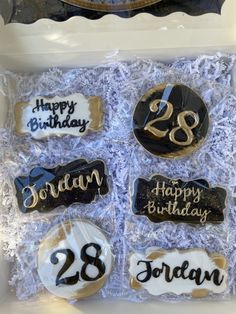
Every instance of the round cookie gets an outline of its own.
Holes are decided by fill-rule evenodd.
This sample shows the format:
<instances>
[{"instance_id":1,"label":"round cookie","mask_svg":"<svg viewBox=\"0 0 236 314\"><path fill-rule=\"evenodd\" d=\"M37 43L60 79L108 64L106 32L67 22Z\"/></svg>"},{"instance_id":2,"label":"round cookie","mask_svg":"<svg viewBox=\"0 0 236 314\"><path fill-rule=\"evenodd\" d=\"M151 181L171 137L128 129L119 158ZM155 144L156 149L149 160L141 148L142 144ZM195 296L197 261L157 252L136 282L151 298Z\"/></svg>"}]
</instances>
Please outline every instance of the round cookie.
<instances>
[{"instance_id":1,"label":"round cookie","mask_svg":"<svg viewBox=\"0 0 236 314\"><path fill-rule=\"evenodd\" d=\"M86 220L71 220L57 225L50 230L39 246L38 255L38 274L44 286L53 294L59 297L70 299L79 299L87 297L96 293L102 288L112 270L113 262L113 257L110 245L105 236L98 227Z\"/></svg>"},{"instance_id":2,"label":"round cookie","mask_svg":"<svg viewBox=\"0 0 236 314\"><path fill-rule=\"evenodd\" d=\"M63 2L80 7L86 9L104 12L110 12L127 11L134 10L146 7L157 3L163 1L161 0L118 0L114 1L110 0L60 0Z\"/></svg>"},{"instance_id":3,"label":"round cookie","mask_svg":"<svg viewBox=\"0 0 236 314\"><path fill-rule=\"evenodd\" d=\"M134 134L139 143L148 151L154 155L166 158L172 158L181 157L189 154L196 150L203 142L207 134L209 126L209 118L207 108L201 97L188 87L180 84L162 84L154 87L147 91L138 103L135 109L133 117L133 128Z\"/></svg>"}]
</instances>

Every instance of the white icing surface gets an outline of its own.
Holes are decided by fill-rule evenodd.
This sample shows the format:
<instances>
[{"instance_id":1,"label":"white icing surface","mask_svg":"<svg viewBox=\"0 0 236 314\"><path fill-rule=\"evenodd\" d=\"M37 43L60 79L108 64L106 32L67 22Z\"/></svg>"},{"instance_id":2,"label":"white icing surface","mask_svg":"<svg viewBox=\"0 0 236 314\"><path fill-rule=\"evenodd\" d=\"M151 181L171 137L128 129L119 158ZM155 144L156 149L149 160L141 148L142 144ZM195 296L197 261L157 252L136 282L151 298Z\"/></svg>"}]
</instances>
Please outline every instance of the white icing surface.
<instances>
[{"instance_id":1,"label":"white icing surface","mask_svg":"<svg viewBox=\"0 0 236 314\"><path fill-rule=\"evenodd\" d=\"M57 96L53 98L35 97L30 101L28 106L23 109L21 122L22 126L20 131L23 133L30 133L34 139L38 139L49 136L53 135L57 135L59 136L69 134L67 135L81 136L85 134L89 128L92 121L90 117L89 102L87 98L83 95L79 93L62 98ZM32 112L32 109L35 108L37 100L43 100L44 103L58 103L62 102L77 103L74 107L74 112L70 116L70 121L74 119L77 120L84 120L89 122L86 126L86 130L80 133L80 127L73 127L53 128L47 127L47 129L38 129L37 131L33 132L28 124L31 118L41 119L42 122L46 122L50 115L55 116L56 113L59 117L59 121L64 121L68 114L68 106L61 114L60 109L55 111L54 115L52 111L38 111Z\"/></svg>"},{"instance_id":2,"label":"white icing surface","mask_svg":"<svg viewBox=\"0 0 236 314\"><path fill-rule=\"evenodd\" d=\"M153 260L151 264L153 269L156 267L161 269L162 263L168 264L171 268L171 274L174 267L182 265L184 261L189 261L189 266L185 273L188 274L191 269L195 269L200 268L204 271L209 271L210 273L215 269L220 269L220 276L224 276L224 280L220 286L215 285L212 281L205 281L200 285L198 285L192 280L180 278L174 278L172 282L168 282L165 280L164 271L157 279L152 276L150 280L144 283L138 281L144 289L146 289L150 294L155 295L161 295L167 293L173 293L179 295L186 293L191 294L193 290L198 289L206 289L211 291L215 293L221 293L226 289L227 285L227 275L226 271L217 267L217 266L204 250L199 250L195 250L185 251L180 251L176 250L168 252L167 251L165 255ZM141 272L146 270L146 267L144 263L137 265L138 261L152 261L145 257L155 250L149 250L148 254L144 255L136 253L132 254L130 260L130 264L129 273L135 280L137 275Z\"/></svg>"},{"instance_id":3,"label":"white icing surface","mask_svg":"<svg viewBox=\"0 0 236 314\"><path fill-rule=\"evenodd\" d=\"M53 294L60 297L69 299L76 298L76 293L87 285L95 283L93 282L86 282L82 280L73 285L62 285L56 286L56 278L59 272L62 268L65 262L65 254L58 254L59 263L57 265L53 265L50 260L51 255L56 251L60 249L71 249L75 255L75 260L68 270L63 274L62 278L74 276L78 271L80 272L84 263L80 258L81 249L87 244L92 242L100 245L102 249L102 253L98 258L105 263L106 270L104 275L102 278L109 275L112 269L113 261L113 257L110 245L102 232L94 225L86 221L72 220L70 224L74 224L71 228L71 232L67 234L66 240L60 241L57 246L51 249L45 250L40 246L38 254L38 273L41 280L45 287ZM89 276L93 277L97 276L98 272L97 268L91 265L89 265L86 272ZM56 238L57 232L61 225L58 225L49 232L44 241L47 241L48 236ZM92 256L96 255L95 248L89 248L86 252Z\"/></svg>"}]
</instances>

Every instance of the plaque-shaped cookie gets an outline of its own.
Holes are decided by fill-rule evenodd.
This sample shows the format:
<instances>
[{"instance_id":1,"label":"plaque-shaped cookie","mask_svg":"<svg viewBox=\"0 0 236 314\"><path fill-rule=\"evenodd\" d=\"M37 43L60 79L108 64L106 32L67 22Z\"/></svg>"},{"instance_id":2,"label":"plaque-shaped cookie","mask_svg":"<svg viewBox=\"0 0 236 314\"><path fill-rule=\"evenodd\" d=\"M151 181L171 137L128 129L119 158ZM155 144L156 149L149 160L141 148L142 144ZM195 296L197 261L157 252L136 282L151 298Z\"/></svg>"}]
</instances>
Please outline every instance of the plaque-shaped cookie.
<instances>
[{"instance_id":1,"label":"plaque-shaped cookie","mask_svg":"<svg viewBox=\"0 0 236 314\"><path fill-rule=\"evenodd\" d=\"M131 287L136 290L145 289L152 295L157 296L168 293L172 293L177 295L186 294L190 294L194 297L198 298L208 296L209 293L214 293L218 294L224 292L227 287L227 273L226 269L227 265L226 259L223 255L215 253L209 255L204 249L177 250L167 251L154 248L150 248L145 255L137 253L132 254L130 258L130 265L129 270Z\"/></svg>"},{"instance_id":2,"label":"plaque-shaped cookie","mask_svg":"<svg viewBox=\"0 0 236 314\"><path fill-rule=\"evenodd\" d=\"M154 175L148 180L141 178L137 178L134 183L134 193L132 197L132 209L135 215L143 215L149 218L152 222L157 223L167 221L180 222L194 224L220 223L224 221L224 211L226 204L226 190L220 187L211 187L207 181L202 179L186 182L179 179L172 179L159 175Z\"/></svg>"},{"instance_id":3,"label":"plaque-shaped cookie","mask_svg":"<svg viewBox=\"0 0 236 314\"><path fill-rule=\"evenodd\" d=\"M100 160L89 162L83 159L80 159L63 166L57 166L56 168L48 169L41 167L33 168L28 176L22 176L15 179L16 196L18 201L19 209L24 213L28 213L36 210L40 212L47 212L52 210L61 205L68 206L74 203L79 203L88 204L95 200L96 195L106 195L109 191L106 168L104 162Z\"/></svg>"},{"instance_id":4,"label":"plaque-shaped cookie","mask_svg":"<svg viewBox=\"0 0 236 314\"><path fill-rule=\"evenodd\" d=\"M20 102L15 105L15 129L17 134L22 135L29 133L35 139L41 139L50 136L61 136L65 135L82 136L86 134L88 130L97 131L101 129L103 116L102 107L102 102L101 98L96 96L90 97L86 97L83 95L78 93L63 98L57 96L53 98L37 97L33 98L30 102Z\"/></svg>"},{"instance_id":5,"label":"plaque-shaped cookie","mask_svg":"<svg viewBox=\"0 0 236 314\"><path fill-rule=\"evenodd\" d=\"M106 282L112 270L113 260L113 256L109 242L101 230L93 224L85 220L71 220L60 224L51 229L42 241L39 247L38 254L38 274L44 286L53 294L59 297L70 299L79 299L87 297L96 293L101 289Z\"/></svg>"},{"instance_id":6,"label":"plaque-shaped cookie","mask_svg":"<svg viewBox=\"0 0 236 314\"><path fill-rule=\"evenodd\" d=\"M205 104L199 95L187 86L179 84L162 84L154 87L147 91L138 103L135 109L133 117L133 128L134 134L139 143L149 152L157 156L168 158L172 158L181 157L189 154L196 150L204 141L206 137L209 125L209 120L207 108Z\"/></svg>"}]
</instances>

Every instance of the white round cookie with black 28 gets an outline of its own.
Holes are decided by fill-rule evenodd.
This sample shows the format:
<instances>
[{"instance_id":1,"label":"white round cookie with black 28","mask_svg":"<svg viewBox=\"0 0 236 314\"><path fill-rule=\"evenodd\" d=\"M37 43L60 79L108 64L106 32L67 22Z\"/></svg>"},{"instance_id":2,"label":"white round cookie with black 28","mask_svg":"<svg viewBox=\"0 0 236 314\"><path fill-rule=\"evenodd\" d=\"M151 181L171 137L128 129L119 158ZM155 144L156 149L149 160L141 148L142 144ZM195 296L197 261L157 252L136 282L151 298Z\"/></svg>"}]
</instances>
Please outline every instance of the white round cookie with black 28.
<instances>
[{"instance_id":1,"label":"white round cookie with black 28","mask_svg":"<svg viewBox=\"0 0 236 314\"><path fill-rule=\"evenodd\" d=\"M38 255L38 274L44 286L53 294L59 297L70 299L79 299L87 297L96 293L102 288L111 272L113 264L113 256L110 244L100 229L90 222L86 220L71 220L57 225L50 230L39 246Z\"/></svg>"}]
</instances>

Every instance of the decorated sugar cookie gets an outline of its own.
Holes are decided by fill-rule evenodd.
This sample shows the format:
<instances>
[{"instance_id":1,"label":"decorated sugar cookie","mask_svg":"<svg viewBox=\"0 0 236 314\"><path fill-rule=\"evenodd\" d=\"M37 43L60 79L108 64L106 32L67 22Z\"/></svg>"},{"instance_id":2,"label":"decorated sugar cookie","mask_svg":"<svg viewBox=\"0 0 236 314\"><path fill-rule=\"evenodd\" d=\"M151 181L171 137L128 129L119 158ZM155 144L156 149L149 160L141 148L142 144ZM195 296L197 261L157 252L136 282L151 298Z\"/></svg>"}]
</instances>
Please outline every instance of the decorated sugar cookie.
<instances>
[{"instance_id":1,"label":"decorated sugar cookie","mask_svg":"<svg viewBox=\"0 0 236 314\"><path fill-rule=\"evenodd\" d=\"M109 191L106 167L103 161L99 160L92 161L90 163L83 159L80 159L63 166L58 166L52 169L48 169L41 167L37 167L31 170L30 174L27 176L23 176L15 178L16 196L18 201L19 209L24 213L28 213L36 210L40 212L47 212L52 210L61 205L68 206L74 203L79 203L88 204L95 200L96 195L106 195Z\"/></svg>"},{"instance_id":2,"label":"decorated sugar cookie","mask_svg":"<svg viewBox=\"0 0 236 314\"><path fill-rule=\"evenodd\" d=\"M209 119L206 106L202 99L192 90L188 87L180 84L162 84L154 87L146 92L137 105L134 112L133 119L133 126L134 134L139 143L149 152L157 156L168 158L182 157L191 153L197 149L202 144L206 137L209 125Z\"/></svg>"},{"instance_id":3,"label":"decorated sugar cookie","mask_svg":"<svg viewBox=\"0 0 236 314\"><path fill-rule=\"evenodd\" d=\"M129 271L131 278L131 287L136 290L145 289L151 294L156 296L168 293L172 293L177 295L186 294L190 294L194 297L206 297L210 293L221 293L225 291L227 287L227 276L226 267L227 263L225 257L219 254L208 254L204 249L178 250L166 251L153 248L150 248L145 255L137 253L131 254Z\"/></svg>"},{"instance_id":4,"label":"decorated sugar cookie","mask_svg":"<svg viewBox=\"0 0 236 314\"><path fill-rule=\"evenodd\" d=\"M59 297L69 299L79 299L87 297L96 293L101 289L106 282L112 270L113 261L113 257L110 244L100 229L88 221L84 220L72 220L60 224L51 229L39 246L38 255L38 274L44 286L53 294Z\"/></svg>"},{"instance_id":5,"label":"decorated sugar cookie","mask_svg":"<svg viewBox=\"0 0 236 314\"><path fill-rule=\"evenodd\" d=\"M81 94L75 94L63 98L59 97L52 98L38 97L33 98L30 102L20 102L15 105L15 129L18 134L23 135L27 133L31 134L32 137L36 139L41 139L52 135L57 136L69 135L78 136L82 136L86 134L88 130L97 131L102 127L103 112L102 111L102 102L101 98L96 96L90 97L86 97Z\"/></svg>"},{"instance_id":6,"label":"decorated sugar cookie","mask_svg":"<svg viewBox=\"0 0 236 314\"><path fill-rule=\"evenodd\" d=\"M160 175L154 175L148 180L139 177L134 183L134 193L132 199L132 209L135 215L143 215L149 218L153 222L157 223L165 221L181 222L194 224L221 223L224 219L224 213L226 197L226 190L220 187L211 188L208 182L202 179L187 182L177 179L170 179Z\"/></svg>"},{"instance_id":7,"label":"decorated sugar cookie","mask_svg":"<svg viewBox=\"0 0 236 314\"><path fill-rule=\"evenodd\" d=\"M155 4L163 0L118 0L114 1L108 0L60 0L63 1L63 2L78 6L79 7L91 10L107 12L114 12L121 11L134 10Z\"/></svg>"}]
</instances>

